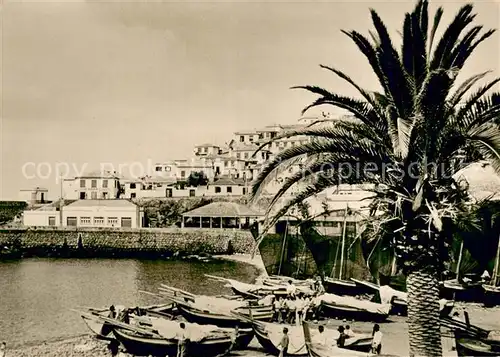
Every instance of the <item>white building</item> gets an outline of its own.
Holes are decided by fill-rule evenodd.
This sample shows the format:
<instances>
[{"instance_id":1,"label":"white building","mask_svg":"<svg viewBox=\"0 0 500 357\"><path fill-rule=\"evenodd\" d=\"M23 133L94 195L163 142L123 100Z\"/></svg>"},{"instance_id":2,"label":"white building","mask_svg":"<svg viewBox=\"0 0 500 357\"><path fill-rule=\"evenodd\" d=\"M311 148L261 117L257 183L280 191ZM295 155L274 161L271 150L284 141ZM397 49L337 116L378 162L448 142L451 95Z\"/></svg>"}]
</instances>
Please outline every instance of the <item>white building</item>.
<instances>
[{"instance_id":1,"label":"white building","mask_svg":"<svg viewBox=\"0 0 500 357\"><path fill-rule=\"evenodd\" d=\"M75 178L63 180L64 199L90 199L94 200L101 199L117 199L120 189L120 185L119 178L116 174L109 172L94 171Z\"/></svg>"},{"instance_id":2,"label":"white building","mask_svg":"<svg viewBox=\"0 0 500 357\"><path fill-rule=\"evenodd\" d=\"M34 187L36 188L28 189L21 189L19 192L19 199L20 201L24 201L30 204L42 203L46 203L48 198L48 189L39 187Z\"/></svg>"},{"instance_id":3,"label":"white building","mask_svg":"<svg viewBox=\"0 0 500 357\"><path fill-rule=\"evenodd\" d=\"M63 207L62 212L62 226L89 227L93 227L138 228L142 226L143 218L143 213L138 206L127 200L119 199L113 200L77 200ZM56 205L52 204L40 208L35 210L25 210L23 218L23 223L27 226L60 226L60 213Z\"/></svg>"}]
</instances>

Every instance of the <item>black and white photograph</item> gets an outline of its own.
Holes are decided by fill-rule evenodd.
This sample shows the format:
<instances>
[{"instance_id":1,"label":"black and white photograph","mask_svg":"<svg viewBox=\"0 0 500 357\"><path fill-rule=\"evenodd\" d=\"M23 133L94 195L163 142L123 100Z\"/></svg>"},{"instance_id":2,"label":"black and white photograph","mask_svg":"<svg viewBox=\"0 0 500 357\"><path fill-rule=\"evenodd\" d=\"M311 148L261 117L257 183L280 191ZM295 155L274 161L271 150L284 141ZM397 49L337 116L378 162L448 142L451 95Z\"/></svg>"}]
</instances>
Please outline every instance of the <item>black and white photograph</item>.
<instances>
[{"instance_id":1,"label":"black and white photograph","mask_svg":"<svg viewBox=\"0 0 500 357\"><path fill-rule=\"evenodd\" d=\"M500 356L500 0L0 0L0 357L372 357L433 357Z\"/></svg>"}]
</instances>

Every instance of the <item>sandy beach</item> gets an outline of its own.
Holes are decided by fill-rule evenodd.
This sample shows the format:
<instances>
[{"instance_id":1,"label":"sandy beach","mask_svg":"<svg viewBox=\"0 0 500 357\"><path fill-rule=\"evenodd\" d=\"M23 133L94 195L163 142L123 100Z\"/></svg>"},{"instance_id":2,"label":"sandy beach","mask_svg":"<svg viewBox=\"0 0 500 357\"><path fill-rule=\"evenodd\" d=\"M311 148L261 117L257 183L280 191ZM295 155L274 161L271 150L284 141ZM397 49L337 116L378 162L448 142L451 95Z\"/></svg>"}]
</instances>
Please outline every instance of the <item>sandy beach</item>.
<instances>
[{"instance_id":1,"label":"sandy beach","mask_svg":"<svg viewBox=\"0 0 500 357\"><path fill-rule=\"evenodd\" d=\"M8 349L8 357L86 357L99 357L110 356L105 342L98 341L89 334L58 341L50 341L36 345L22 346L12 350ZM381 324L381 329L384 335L383 340L383 353L400 356L408 356L408 330L405 317L391 316L389 321ZM461 312L465 309L469 312L472 324L488 329L500 330L500 323L498 317L500 313L500 308L485 308L477 304L462 304L456 303L455 310ZM217 259L225 259L252 264L259 270L260 275L258 279L266 275L263 263L259 255L255 255L252 259L251 255L233 255L229 256L218 256ZM231 356L254 357L268 356L255 338L246 351L234 351ZM373 324L363 322L332 320L327 325L334 327L349 324L354 331L369 333L372 328ZM453 351L446 351L451 347L447 346L444 351L444 356L457 356Z\"/></svg>"}]
</instances>

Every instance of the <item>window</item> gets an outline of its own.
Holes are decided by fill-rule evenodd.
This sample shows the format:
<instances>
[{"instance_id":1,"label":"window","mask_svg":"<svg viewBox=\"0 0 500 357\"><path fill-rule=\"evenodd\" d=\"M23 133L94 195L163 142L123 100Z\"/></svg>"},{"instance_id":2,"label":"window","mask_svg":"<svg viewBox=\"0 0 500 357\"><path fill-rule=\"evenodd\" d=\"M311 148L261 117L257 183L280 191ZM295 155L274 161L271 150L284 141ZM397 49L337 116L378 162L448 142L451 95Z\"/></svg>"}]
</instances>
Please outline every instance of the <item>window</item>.
<instances>
[{"instance_id":1,"label":"window","mask_svg":"<svg viewBox=\"0 0 500 357\"><path fill-rule=\"evenodd\" d=\"M91 192L91 198L92 200L96 200L97 198L97 192Z\"/></svg>"},{"instance_id":2,"label":"window","mask_svg":"<svg viewBox=\"0 0 500 357\"><path fill-rule=\"evenodd\" d=\"M55 220L55 216L50 216L49 219L48 224L49 222L49 226L54 226L56 225Z\"/></svg>"},{"instance_id":3,"label":"window","mask_svg":"<svg viewBox=\"0 0 500 357\"><path fill-rule=\"evenodd\" d=\"M80 217L80 225L90 225L91 223L91 218L89 217Z\"/></svg>"},{"instance_id":4,"label":"window","mask_svg":"<svg viewBox=\"0 0 500 357\"><path fill-rule=\"evenodd\" d=\"M86 186L86 180L82 179L80 181L80 186L81 188L85 188Z\"/></svg>"},{"instance_id":5,"label":"window","mask_svg":"<svg viewBox=\"0 0 500 357\"><path fill-rule=\"evenodd\" d=\"M240 142L244 142L245 140L245 138L242 134L240 137Z\"/></svg>"},{"instance_id":6,"label":"window","mask_svg":"<svg viewBox=\"0 0 500 357\"><path fill-rule=\"evenodd\" d=\"M84 192L80 192L80 199L86 199L86 193Z\"/></svg>"},{"instance_id":7,"label":"window","mask_svg":"<svg viewBox=\"0 0 500 357\"><path fill-rule=\"evenodd\" d=\"M221 193L221 187L217 186L215 188L215 193Z\"/></svg>"},{"instance_id":8,"label":"window","mask_svg":"<svg viewBox=\"0 0 500 357\"><path fill-rule=\"evenodd\" d=\"M67 217L67 226L77 226L77 218L75 217Z\"/></svg>"},{"instance_id":9,"label":"window","mask_svg":"<svg viewBox=\"0 0 500 357\"><path fill-rule=\"evenodd\" d=\"M252 142L254 141L254 139L253 135L250 135L249 137L249 141Z\"/></svg>"},{"instance_id":10,"label":"window","mask_svg":"<svg viewBox=\"0 0 500 357\"><path fill-rule=\"evenodd\" d=\"M96 188L97 186L97 180L93 179L92 181L91 179L91 186L92 188Z\"/></svg>"},{"instance_id":11,"label":"window","mask_svg":"<svg viewBox=\"0 0 500 357\"><path fill-rule=\"evenodd\" d=\"M275 132L271 132L271 138L272 138L276 137L277 133Z\"/></svg>"},{"instance_id":12,"label":"window","mask_svg":"<svg viewBox=\"0 0 500 357\"><path fill-rule=\"evenodd\" d=\"M230 186L229 185L226 189L227 193L232 193L232 187Z\"/></svg>"},{"instance_id":13,"label":"window","mask_svg":"<svg viewBox=\"0 0 500 357\"><path fill-rule=\"evenodd\" d=\"M259 134L259 139L264 139L264 134L262 133Z\"/></svg>"},{"instance_id":14,"label":"window","mask_svg":"<svg viewBox=\"0 0 500 357\"><path fill-rule=\"evenodd\" d=\"M189 196L191 197L195 197L195 189L190 189L189 192Z\"/></svg>"},{"instance_id":15,"label":"window","mask_svg":"<svg viewBox=\"0 0 500 357\"><path fill-rule=\"evenodd\" d=\"M103 180L102 185L103 188L108 188L108 180Z\"/></svg>"},{"instance_id":16,"label":"window","mask_svg":"<svg viewBox=\"0 0 500 357\"><path fill-rule=\"evenodd\" d=\"M238 159L240 159L241 158L241 154L240 153L236 153L237 160Z\"/></svg>"},{"instance_id":17,"label":"window","mask_svg":"<svg viewBox=\"0 0 500 357\"><path fill-rule=\"evenodd\" d=\"M181 171L180 174L180 175L183 179L186 175L186 172L185 171Z\"/></svg>"},{"instance_id":18,"label":"window","mask_svg":"<svg viewBox=\"0 0 500 357\"><path fill-rule=\"evenodd\" d=\"M132 221L131 217L122 217L121 220L121 226L124 227L131 228L132 226Z\"/></svg>"},{"instance_id":19,"label":"window","mask_svg":"<svg viewBox=\"0 0 500 357\"><path fill-rule=\"evenodd\" d=\"M104 225L104 217L94 217L94 225Z\"/></svg>"},{"instance_id":20,"label":"window","mask_svg":"<svg viewBox=\"0 0 500 357\"><path fill-rule=\"evenodd\" d=\"M131 200L132 199L136 198L136 193L131 193L130 198L131 196Z\"/></svg>"},{"instance_id":21,"label":"window","mask_svg":"<svg viewBox=\"0 0 500 357\"><path fill-rule=\"evenodd\" d=\"M102 199L106 199L108 194L108 192L102 192Z\"/></svg>"},{"instance_id":22,"label":"window","mask_svg":"<svg viewBox=\"0 0 500 357\"><path fill-rule=\"evenodd\" d=\"M207 153L208 152L208 148L206 147L204 147L203 150L204 153Z\"/></svg>"},{"instance_id":23,"label":"window","mask_svg":"<svg viewBox=\"0 0 500 357\"><path fill-rule=\"evenodd\" d=\"M155 169L155 171L159 172L162 171L162 167L161 166L157 166Z\"/></svg>"},{"instance_id":24,"label":"window","mask_svg":"<svg viewBox=\"0 0 500 357\"><path fill-rule=\"evenodd\" d=\"M136 189L136 183L130 183L130 189Z\"/></svg>"},{"instance_id":25,"label":"window","mask_svg":"<svg viewBox=\"0 0 500 357\"><path fill-rule=\"evenodd\" d=\"M245 195L246 195L246 188L243 188L242 190L242 194Z\"/></svg>"},{"instance_id":26,"label":"window","mask_svg":"<svg viewBox=\"0 0 500 357\"><path fill-rule=\"evenodd\" d=\"M245 154L244 152L244 158L247 159L248 159L249 155L247 151Z\"/></svg>"},{"instance_id":27,"label":"window","mask_svg":"<svg viewBox=\"0 0 500 357\"><path fill-rule=\"evenodd\" d=\"M115 227L113 226L118 225L118 218L116 217L108 217L107 220L107 225L110 226Z\"/></svg>"}]
</instances>

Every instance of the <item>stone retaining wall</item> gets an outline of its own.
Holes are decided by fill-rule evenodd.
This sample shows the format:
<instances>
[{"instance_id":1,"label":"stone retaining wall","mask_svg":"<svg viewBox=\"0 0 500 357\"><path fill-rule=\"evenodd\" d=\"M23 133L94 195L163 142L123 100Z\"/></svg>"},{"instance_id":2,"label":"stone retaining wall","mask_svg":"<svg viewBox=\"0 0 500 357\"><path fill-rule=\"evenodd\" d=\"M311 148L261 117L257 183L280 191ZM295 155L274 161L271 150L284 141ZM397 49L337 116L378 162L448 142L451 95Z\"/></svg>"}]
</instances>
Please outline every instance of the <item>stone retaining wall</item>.
<instances>
[{"instance_id":1,"label":"stone retaining wall","mask_svg":"<svg viewBox=\"0 0 500 357\"><path fill-rule=\"evenodd\" d=\"M89 228L59 227L55 228L47 227L30 227L26 228L0 228L0 245L22 251L49 250L64 248L70 251L83 249L94 252L146 252L166 254L216 254L249 253L254 249L255 241L250 231L223 229L193 229L185 228L135 229Z\"/></svg>"}]
</instances>

